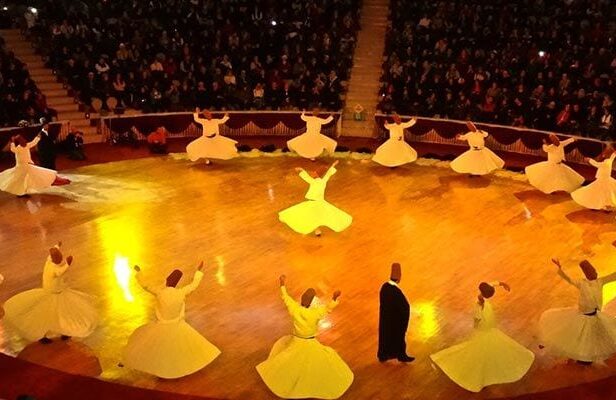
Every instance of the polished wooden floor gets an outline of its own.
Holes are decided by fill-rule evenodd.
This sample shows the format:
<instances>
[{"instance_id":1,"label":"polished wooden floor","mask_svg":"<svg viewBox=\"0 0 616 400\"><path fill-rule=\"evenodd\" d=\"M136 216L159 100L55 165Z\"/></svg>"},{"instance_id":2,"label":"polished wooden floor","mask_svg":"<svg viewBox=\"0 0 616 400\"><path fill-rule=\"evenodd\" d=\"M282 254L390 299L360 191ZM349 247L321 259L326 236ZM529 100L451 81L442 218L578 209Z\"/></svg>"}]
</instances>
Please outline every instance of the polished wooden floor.
<instances>
[{"instance_id":1,"label":"polished wooden floor","mask_svg":"<svg viewBox=\"0 0 616 400\"><path fill-rule=\"evenodd\" d=\"M558 256L571 274L578 277L577 261L589 256L602 274L614 270L616 227L613 214L582 210L566 194L547 196L533 190L520 175L468 179L441 165L412 165L390 170L367 161L343 160L329 184L326 199L355 217L352 226L340 235L326 230L321 238L298 235L277 220L278 211L302 200L307 187L292 168L318 164L296 158L244 158L205 166L171 156L89 166L67 173L74 183L24 200L0 193L0 271L5 277L0 302L18 292L38 285L47 248L60 239L76 261L67 275L72 286L98 296L102 324L93 336L65 348L47 361L58 368L73 370L83 352L88 371L94 369L88 351L99 357L103 379L168 391L237 399L274 399L253 367L266 358L273 342L290 331L289 320L279 297L277 276L286 273L290 292L298 296L307 286L314 286L323 299L339 288L342 292L341 305L325 321L319 340L337 350L355 373L355 381L343 399L461 399L490 398L537 392L614 375L616 361L609 361L607 366L583 367L550 358L540 350L535 331L540 314L548 308L576 305L576 291L559 279L548 259ZM187 303L187 320L222 350L222 355L202 371L179 380L164 381L117 366L126 339L137 326L152 318L152 297L131 281L125 289L120 282L128 265L140 264L148 281L160 283L171 269L181 267L190 275L200 260L207 261L206 278ZM521 382L487 388L479 394L471 394L457 387L429 362L429 354L462 340L472 330L472 309L479 281L504 280L512 286L512 293L498 293L494 301L502 330L537 353L536 363ZM418 359L410 365L376 362L378 288L388 278L389 266L395 260L403 265L402 287L413 306L407 348ZM0 349L8 354L32 355L38 344L27 346L3 327L0 333Z\"/></svg>"}]
</instances>

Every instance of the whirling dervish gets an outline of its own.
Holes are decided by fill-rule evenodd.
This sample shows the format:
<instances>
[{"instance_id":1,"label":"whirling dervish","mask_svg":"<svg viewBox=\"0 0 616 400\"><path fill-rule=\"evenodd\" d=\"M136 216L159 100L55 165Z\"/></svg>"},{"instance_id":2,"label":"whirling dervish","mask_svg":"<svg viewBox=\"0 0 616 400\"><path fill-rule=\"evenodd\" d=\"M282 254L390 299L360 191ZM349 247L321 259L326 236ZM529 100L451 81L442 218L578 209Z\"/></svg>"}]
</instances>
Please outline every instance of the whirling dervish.
<instances>
[{"instance_id":1,"label":"whirling dervish","mask_svg":"<svg viewBox=\"0 0 616 400\"><path fill-rule=\"evenodd\" d=\"M186 150L189 159L194 162L202 158L206 159L206 164L210 164L210 159L228 160L237 156L236 140L231 139L220 135L219 130L219 126L226 123L229 119L228 113L222 119L213 119L210 111L204 109L203 113L206 118L200 118L200 109L196 108L193 114L194 121L198 124L202 126L202 136L187 145Z\"/></svg>"},{"instance_id":2,"label":"whirling dervish","mask_svg":"<svg viewBox=\"0 0 616 400\"><path fill-rule=\"evenodd\" d=\"M495 286L500 286L509 291L509 286L501 282L497 282L490 284L483 282L479 285L479 294L475 312L474 321L475 328L470 338L466 341L443 350L430 356L434 363L451 379L457 384L467 390L478 393L484 387L496 384L514 382L522 378L532 365L535 356L532 352L516 342L497 328L495 317L490 300L495 292Z\"/></svg>"},{"instance_id":3,"label":"whirling dervish","mask_svg":"<svg viewBox=\"0 0 616 400\"><path fill-rule=\"evenodd\" d=\"M561 142L555 134L549 134L549 141L544 140L542 148L548 157L547 161L536 163L526 167L525 172L530 184L544 193L548 194L559 191L572 192L581 186L585 178L563 163L565 159L565 154L564 150L566 146L574 142L575 138L570 138Z\"/></svg>"},{"instance_id":4,"label":"whirling dervish","mask_svg":"<svg viewBox=\"0 0 616 400\"><path fill-rule=\"evenodd\" d=\"M64 257L60 249L61 243L49 249L49 254L44 267L42 281L42 288L33 289L17 294L5 302L5 320L9 326L13 327L19 335L29 341L39 340L42 344L50 343L52 338L59 336L64 340L74 337L83 338L89 336L95 329L98 323L98 316L92 296L69 288L65 282L64 275L72 264L73 256Z\"/></svg>"},{"instance_id":5,"label":"whirling dervish","mask_svg":"<svg viewBox=\"0 0 616 400\"><path fill-rule=\"evenodd\" d=\"M603 299L603 286L616 280L616 272L603 277L598 277L597 270L585 259L579 265L586 278L579 280L573 280L564 272L560 263L556 258L551 261L558 267L558 275L566 282L577 288L579 292L578 307L573 307L547 310L541 316L539 324L542 343L548 351L555 355L575 360L584 363L591 363L605 360L616 353L616 318L602 313Z\"/></svg>"},{"instance_id":6,"label":"whirling dervish","mask_svg":"<svg viewBox=\"0 0 616 400\"><path fill-rule=\"evenodd\" d=\"M156 296L156 320L140 327L132 333L124 350L123 357L123 364L128 367L166 379L175 379L194 373L208 365L221 353L219 349L208 341L198 332L185 321L185 297L196 290L203 277L203 261L198 267L190 284L180 288L176 287L184 274L176 269L166 278L166 287L151 286L143 283L138 265L135 268L137 281L143 289Z\"/></svg>"},{"instance_id":7,"label":"whirling dervish","mask_svg":"<svg viewBox=\"0 0 616 400\"><path fill-rule=\"evenodd\" d=\"M493 171L504 167L505 162L493 152L489 149L485 147L485 139L488 135L487 131L479 130L470 120L466 124L469 131L465 134L455 136L459 140L466 140L471 148L452 161L450 165L455 172L467 174L473 176L486 175Z\"/></svg>"},{"instance_id":8,"label":"whirling dervish","mask_svg":"<svg viewBox=\"0 0 616 400\"><path fill-rule=\"evenodd\" d=\"M337 306L341 291L335 291L331 301L326 305L319 305L315 304L316 291L310 287L302 294L300 304L287 294L286 283L286 278L283 274L279 279L282 299L293 321L293 334L284 336L275 343L267 359L255 367L265 383L273 393L279 397L287 399L315 398L322 399L335 399L343 395L350 386L354 378L353 373L335 350L320 343L316 338L319 322Z\"/></svg>"},{"instance_id":9,"label":"whirling dervish","mask_svg":"<svg viewBox=\"0 0 616 400\"><path fill-rule=\"evenodd\" d=\"M314 108L312 116L307 116L303 111L300 118L306 122L307 129L306 132L288 141L287 142L287 147L298 154L302 157L313 160L321 155L324 151L330 155L334 153L337 145L335 140L321 134L321 127L333 121L333 117L330 115L326 118L319 118L319 110Z\"/></svg>"},{"instance_id":10,"label":"whirling dervish","mask_svg":"<svg viewBox=\"0 0 616 400\"><path fill-rule=\"evenodd\" d=\"M324 195L326 187L328 181L337 171L335 167L338 163L336 160L326 171L321 170L308 172L301 168L296 168L301 178L310 185L305 197L306 201L298 204L279 212L279 220L287 225L296 232L303 234L315 233L318 237L322 234L320 227L325 226L339 233L349 227L352 222L352 217L348 214L332 205L324 199Z\"/></svg>"},{"instance_id":11,"label":"whirling dervish","mask_svg":"<svg viewBox=\"0 0 616 400\"><path fill-rule=\"evenodd\" d=\"M612 165L616 154L611 146L608 146L596 160L587 157L586 161L596 168L596 179L591 183L574 191L571 195L573 200L580 205L586 208L597 210L607 210L616 207L616 180L612 178Z\"/></svg>"},{"instance_id":12,"label":"whirling dervish","mask_svg":"<svg viewBox=\"0 0 616 400\"><path fill-rule=\"evenodd\" d=\"M404 139L404 129L410 128L416 123L416 119L414 118L406 122L402 123L399 115L395 114L393 116L394 123L391 124L387 123L383 126L389 131L389 139L377 148L376 152L372 159L375 162L388 167L395 167L416 161L417 157L417 153Z\"/></svg>"},{"instance_id":13,"label":"whirling dervish","mask_svg":"<svg viewBox=\"0 0 616 400\"><path fill-rule=\"evenodd\" d=\"M0 190L22 197L28 195L30 192L47 188L55 184L63 184L68 183L68 180L57 177L56 171L34 165L31 157L30 150L37 145L40 140L40 135L36 136L32 141L28 142L21 136L18 135L11 138L10 147L10 151L15 154L16 165L0 173Z\"/></svg>"}]
</instances>

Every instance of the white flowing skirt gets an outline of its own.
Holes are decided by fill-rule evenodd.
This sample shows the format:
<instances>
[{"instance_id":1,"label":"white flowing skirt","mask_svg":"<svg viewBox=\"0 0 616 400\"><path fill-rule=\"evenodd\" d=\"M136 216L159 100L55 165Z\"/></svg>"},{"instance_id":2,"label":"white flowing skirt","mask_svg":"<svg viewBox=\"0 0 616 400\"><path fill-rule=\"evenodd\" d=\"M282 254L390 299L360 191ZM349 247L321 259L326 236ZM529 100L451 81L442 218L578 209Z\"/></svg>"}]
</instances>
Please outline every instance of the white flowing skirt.
<instances>
[{"instance_id":1,"label":"white flowing skirt","mask_svg":"<svg viewBox=\"0 0 616 400\"><path fill-rule=\"evenodd\" d=\"M337 145L336 141L320 133L316 134L307 132L288 141L287 142L287 147L298 154L302 157L311 159L320 156L324 150L329 154L334 154Z\"/></svg>"},{"instance_id":2,"label":"white flowing skirt","mask_svg":"<svg viewBox=\"0 0 616 400\"><path fill-rule=\"evenodd\" d=\"M402 140L393 139L389 139L378 148L377 148L376 152L372 159L375 162L388 167L394 167L413 162L417 160L417 153L409 144Z\"/></svg>"},{"instance_id":3,"label":"white flowing skirt","mask_svg":"<svg viewBox=\"0 0 616 400\"><path fill-rule=\"evenodd\" d=\"M123 353L123 363L128 367L166 379L174 379L189 375L203 368L213 361L222 352L212 344L187 323L183 320L171 322L163 322L155 321L139 327L130 337Z\"/></svg>"},{"instance_id":4,"label":"white flowing skirt","mask_svg":"<svg viewBox=\"0 0 616 400\"><path fill-rule=\"evenodd\" d=\"M84 293L68 288L59 293L54 293L41 288L37 288L20 293L7 300L4 306L5 312L5 321L16 330L19 335L30 341L36 341L46 336L50 337L62 335L81 338L89 336L95 329L98 323L98 316L93 297Z\"/></svg>"},{"instance_id":5,"label":"white flowing skirt","mask_svg":"<svg viewBox=\"0 0 616 400\"><path fill-rule=\"evenodd\" d=\"M353 373L335 350L320 343L315 339L304 339L289 335L281 338L274 345L267 360L257 365L256 369L265 383L273 393L279 397L287 399L315 398L320 399L337 399L349 388L354 378Z\"/></svg>"},{"instance_id":6,"label":"white flowing skirt","mask_svg":"<svg viewBox=\"0 0 616 400\"><path fill-rule=\"evenodd\" d=\"M352 222L352 217L348 214L324 200L316 201L308 200L279 212L279 220L287 225L297 233L306 234L313 232L319 227L324 226L329 228L336 232L341 232L350 226Z\"/></svg>"},{"instance_id":7,"label":"white flowing skirt","mask_svg":"<svg viewBox=\"0 0 616 400\"><path fill-rule=\"evenodd\" d=\"M584 178L570 167L562 163L557 164L546 161L530 165L525 168L525 172L530 184L542 192L547 194L560 191L572 192L580 187L584 183Z\"/></svg>"},{"instance_id":8,"label":"white flowing skirt","mask_svg":"<svg viewBox=\"0 0 616 400\"><path fill-rule=\"evenodd\" d=\"M463 388L472 392L479 392L484 387L495 384L514 382L522 378L530 368L534 360L534 354L529 350L516 342L497 328L485 330L475 330L469 340L443 350L430 356L433 361L450 379Z\"/></svg>"},{"instance_id":9,"label":"white flowing skirt","mask_svg":"<svg viewBox=\"0 0 616 400\"><path fill-rule=\"evenodd\" d=\"M616 195L616 180L610 177L597 179L588 185L575 190L571 195L574 201L580 205L586 208L598 210L605 209L611 207L615 207Z\"/></svg>"},{"instance_id":10,"label":"white flowing skirt","mask_svg":"<svg viewBox=\"0 0 616 400\"><path fill-rule=\"evenodd\" d=\"M228 160L237 156L236 141L232 139L219 135L217 135L212 138L210 138L203 136L193 141L187 145L186 149L189 159L194 162L201 158L212 159Z\"/></svg>"},{"instance_id":11,"label":"white flowing skirt","mask_svg":"<svg viewBox=\"0 0 616 400\"><path fill-rule=\"evenodd\" d=\"M54 182L57 175L56 171L44 168L31 164L19 164L14 167L6 170L0 173L0 190L19 196L26 194L33 190L38 190L50 187Z\"/></svg>"},{"instance_id":12,"label":"white flowing skirt","mask_svg":"<svg viewBox=\"0 0 616 400\"><path fill-rule=\"evenodd\" d=\"M558 356L569 358L575 360L592 362L605 360L616 353L616 319L599 311L595 316L586 316L580 313L578 309L572 307L547 310L542 315L539 322L540 330L540 337L547 350Z\"/></svg>"},{"instance_id":13,"label":"white flowing skirt","mask_svg":"<svg viewBox=\"0 0 616 400\"><path fill-rule=\"evenodd\" d=\"M479 150L470 149L459 156L451 162L450 166L455 172L474 175L485 175L497 169L500 169L504 167L504 161L489 149L485 147Z\"/></svg>"}]
</instances>

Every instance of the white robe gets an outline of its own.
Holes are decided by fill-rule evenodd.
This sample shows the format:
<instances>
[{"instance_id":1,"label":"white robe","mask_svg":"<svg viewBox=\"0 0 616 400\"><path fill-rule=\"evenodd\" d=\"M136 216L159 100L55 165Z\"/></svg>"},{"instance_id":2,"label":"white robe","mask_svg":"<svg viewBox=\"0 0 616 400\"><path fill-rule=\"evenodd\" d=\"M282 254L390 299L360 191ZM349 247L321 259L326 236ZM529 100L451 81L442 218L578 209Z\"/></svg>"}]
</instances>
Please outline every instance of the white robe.
<instances>
[{"instance_id":1,"label":"white robe","mask_svg":"<svg viewBox=\"0 0 616 400\"><path fill-rule=\"evenodd\" d=\"M336 141L322 134L321 133L321 126L329 123L334 120L331 115L325 119L313 116L307 116L302 113L301 118L307 125L307 131L304 133L288 141L287 142L287 147L292 151L296 152L302 157L311 159L320 156L324 150L329 154L334 154L337 145Z\"/></svg>"},{"instance_id":2,"label":"white robe","mask_svg":"<svg viewBox=\"0 0 616 400\"><path fill-rule=\"evenodd\" d=\"M81 292L69 288L64 281L64 275L69 266L64 259L61 264L55 264L48 255L43 271L42 288L33 289L18 294L7 300L4 306L5 310L5 321L16 330L19 335L29 341L35 341L45 337L51 337L63 335L82 338L91 335L98 323L98 314L94 304L93 297Z\"/></svg>"},{"instance_id":3,"label":"white robe","mask_svg":"<svg viewBox=\"0 0 616 400\"><path fill-rule=\"evenodd\" d=\"M201 137L193 141L187 145L186 149L189 159L194 162L201 158L210 159L217 159L226 160L231 159L237 156L236 141L220 135L219 130L219 126L225 123L230 118L226 115L221 119L211 119L211 120L200 118L196 115L194 115L195 122L201 125L203 130Z\"/></svg>"},{"instance_id":4,"label":"white robe","mask_svg":"<svg viewBox=\"0 0 616 400\"><path fill-rule=\"evenodd\" d=\"M203 275L202 271L196 271L192 283L181 288L168 287L162 288L153 288L142 284L137 274L137 279L143 288L156 296L157 301L156 310L156 320L140 327L133 332L123 353L123 363L128 367L166 379L173 379L189 375L203 368L210 363L221 353L219 349L208 341L185 321L185 297L195 290L201 282Z\"/></svg>"},{"instance_id":5,"label":"white robe","mask_svg":"<svg viewBox=\"0 0 616 400\"><path fill-rule=\"evenodd\" d=\"M534 360L534 353L516 342L497 328L494 313L490 301L485 299L483 307L477 304L475 314L476 328L468 340L443 350L430 356L433 361L447 376L464 389L474 392L479 392L483 387L495 384L514 382L522 378L530 368Z\"/></svg>"},{"instance_id":6,"label":"white robe","mask_svg":"<svg viewBox=\"0 0 616 400\"><path fill-rule=\"evenodd\" d=\"M616 274L590 281L585 279L576 282L572 280L560 269L558 274L567 282L579 289L579 300L578 307L551 309L544 312L541 316L539 324L540 328L540 337L547 350L553 354L575 360L589 362L602 361L610 357L616 352L616 319L602 312L603 296L603 286L612 281L616 280Z\"/></svg>"},{"instance_id":7,"label":"white robe","mask_svg":"<svg viewBox=\"0 0 616 400\"><path fill-rule=\"evenodd\" d=\"M375 162L388 167L394 167L413 162L417 159L417 153L409 144L404 141L404 129L409 128L415 124L415 120L411 120L404 123L398 124L385 124L385 128L389 131L390 138L377 149L376 152L372 159Z\"/></svg>"},{"instance_id":8,"label":"white robe","mask_svg":"<svg viewBox=\"0 0 616 400\"><path fill-rule=\"evenodd\" d=\"M486 131L479 130L466 133L459 138L462 140L466 140L471 148L452 161L450 165L455 172L474 175L486 175L493 171L504 167L504 161L489 149L485 147L485 139L488 135Z\"/></svg>"},{"instance_id":9,"label":"white robe","mask_svg":"<svg viewBox=\"0 0 616 400\"><path fill-rule=\"evenodd\" d=\"M536 163L526 167L525 172L530 184L542 192L547 194L560 191L572 192L581 186L585 178L563 163L565 156L564 148L575 140L571 138L562 142L557 146L553 144L543 145L543 151L547 153L547 161Z\"/></svg>"},{"instance_id":10,"label":"white robe","mask_svg":"<svg viewBox=\"0 0 616 400\"><path fill-rule=\"evenodd\" d=\"M586 208L598 210L610 208L616 206L616 180L611 177L612 170L612 166L616 153L613 153L610 157L600 162L590 159L589 163L597 169L595 181L586 186L582 187L571 193L573 200L580 205Z\"/></svg>"},{"instance_id":11,"label":"white robe","mask_svg":"<svg viewBox=\"0 0 616 400\"><path fill-rule=\"evenodd\" d=\"M308 308L302 306L289 296L284 286L281 286L281 296L293 321L293 335L284 336L275 343L267 359L255 367L265 383L276 396L287 399L315 398L322 399L335 399L343 395L350 386L354 378L353 373L333 348L322 345L316 338L318 331L318 323L339 304L333 300L327 305L312 305Z\"/></svg>"},{"instance_id":12,"label":"white robe","mask_svg":"<svg viewBox=\"0 0 616 400\"><path fill-rule=\"evenodd\" d=\"M322 178L313 178L305 170L300 172L299 176L310 185L305 197L308 200L298 204L279 212L279 220L287 225L296 232L303 234L307 234L313 232L321 226L325 226L339 233L349 227L352 222L352 217L348 214L329 203L323 198L327 183L331 176L336 173L336 169L332 166Z\"/></svg>"},{"instance_id":13,"label":"white robe","mask_svg":"<svg viewBox=\"0 0 616 400\"><path fill-rule=\"evenodd\" d=\"M57 176L56 171L40 167L33 164L30 153L31 148L36 146L40 139L38 136L25 146L17 146L11 141L9 150L15 154L16 164L13 168L10 168L0 173L0 190L19 196L24 195L34 190L40 190L51 186L54 182Z\"/></svg>"}]
</instances>

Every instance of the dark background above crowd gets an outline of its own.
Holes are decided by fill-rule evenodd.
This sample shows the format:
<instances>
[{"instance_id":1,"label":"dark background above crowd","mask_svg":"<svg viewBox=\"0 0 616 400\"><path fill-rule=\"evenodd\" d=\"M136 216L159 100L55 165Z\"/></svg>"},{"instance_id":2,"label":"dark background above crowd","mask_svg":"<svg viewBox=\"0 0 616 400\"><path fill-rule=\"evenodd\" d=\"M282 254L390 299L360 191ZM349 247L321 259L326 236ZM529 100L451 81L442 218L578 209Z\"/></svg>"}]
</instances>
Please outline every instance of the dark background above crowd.
<instances>
[{"instance_id":1,"label":"dark background above crowd","mask_svg":"<svg viewBox=\"0 0 616 400\"><path fill-rule=\"evenodd\" d=\"M614 139L614 105L616 73L616 2L608 0L487 0L441 1L391 0L391 24L386 41L386 60L383 66L380 111L434 117L464 119Z\"/></svg>"}]
</instances>

